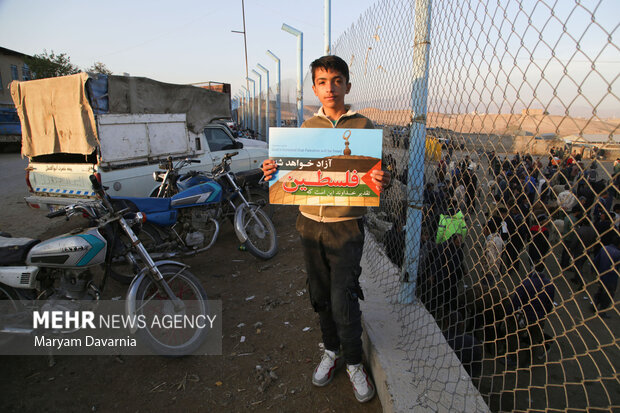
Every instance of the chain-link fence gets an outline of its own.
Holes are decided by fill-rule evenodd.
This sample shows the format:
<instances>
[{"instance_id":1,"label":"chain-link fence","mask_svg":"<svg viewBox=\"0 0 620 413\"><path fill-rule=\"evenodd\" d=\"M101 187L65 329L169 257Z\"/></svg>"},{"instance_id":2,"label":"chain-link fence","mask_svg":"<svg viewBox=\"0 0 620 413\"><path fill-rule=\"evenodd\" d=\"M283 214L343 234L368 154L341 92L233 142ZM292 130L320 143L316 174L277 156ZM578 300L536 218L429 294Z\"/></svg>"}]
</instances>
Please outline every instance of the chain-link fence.
<instances>
[{"instance_id":1,"label":"chain-link fence","mask_svg":"<svg viewBox=\"0 0 620 413\"><path fill-rule=\"evenodd\" d=\"M414 36L416 1L382 0L366 12L337 42L333 52L350 64L352 89L346 100L384 131L383 161L395 180L383 196L381 208L370 211L367 217L371 271L388 294L404 330L400 345L412 355L408 362L411 369L420 364L414 357L426 357L425 366L441 370L441 361L408 339L420 325L412 321L412 309L402 291L411 291L434 320L492 411L620 411L619 300L615 298L620 262L620 170L618 132L620 123L618 23L616 1L434 0L431 7L427 110L415 112L424 82L414 76L414 52L426 39ZM304 97L307 114L317 109L307 76ZM432 411L452 408L434 401L419 402ZM420 145L414 130L423 124L425 143ZM469 395L453 394L455 401ZM420 389L433 383L415 383ZM471 380L452 376L451 381ZM423 180L415 177L423 169Z\"/></svg>"}]
</instances>

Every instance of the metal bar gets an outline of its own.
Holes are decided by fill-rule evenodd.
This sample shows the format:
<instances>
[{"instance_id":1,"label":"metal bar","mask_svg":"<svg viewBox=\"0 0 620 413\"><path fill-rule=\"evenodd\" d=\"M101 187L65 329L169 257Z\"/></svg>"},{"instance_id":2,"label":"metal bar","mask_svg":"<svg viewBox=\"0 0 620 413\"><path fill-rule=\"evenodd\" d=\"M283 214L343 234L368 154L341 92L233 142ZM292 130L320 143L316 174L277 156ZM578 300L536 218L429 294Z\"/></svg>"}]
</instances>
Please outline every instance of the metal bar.
<instances>
[{"instance_id":1,"label":"metal bar","mask_svg":"<svg viewBox=\"0 0 620 413\"><path fill-rule=\"evenodd\" d=\"M412 78L413 88L411 97L412 113L412 119L410 131L410 144L409 148L407 192L408 202L406 230L405 257L399 295L399 302L406 304L413 303L418 275L420 241L422 216L425 149L429 66L431 7L432 0L416 0L415 7L413 68Z\"/></svg>"},{"instance_id":2,"label":"metal bar","mask_svg":"<svg viewBox=\"0 0 620 413\"><path fill-rule=\"evenodd\" d=\"M267 49L267 55L276 61L277 66L276 67L277 86L276 89L276 122L275 127L281 127L281 81L280 64L280 60L274 53Z\"/></svg>"},{"instance_id":3,"label":"metal bar","mask_svg":"<svg viewBox=\"0 0 620 413\"><path fill-rule=\"evenodd\" d=\"M297 108L297 126L299 127L303 122L303 89L302 85L303 81L303 32L300 31L286 24L283 24L281 29L297 37L297 94L296 98Z\"/></svg>"}]
</instances>

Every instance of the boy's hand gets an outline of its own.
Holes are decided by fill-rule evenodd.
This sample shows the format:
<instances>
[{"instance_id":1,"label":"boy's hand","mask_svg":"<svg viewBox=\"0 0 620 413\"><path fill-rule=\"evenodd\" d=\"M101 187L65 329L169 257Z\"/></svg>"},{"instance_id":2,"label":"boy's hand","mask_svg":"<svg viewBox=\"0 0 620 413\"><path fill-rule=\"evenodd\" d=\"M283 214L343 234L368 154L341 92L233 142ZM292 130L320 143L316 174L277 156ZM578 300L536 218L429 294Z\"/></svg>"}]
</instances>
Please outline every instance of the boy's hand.
<instances>
[{"instance_id":1,"label":"boy's hand","mask_svg":"<svg viewBox=\"0 0 620 413\"><path fill-rule=\"evenodd\" d=\"M379 190L381 192L389 186L391 181L391 175L389 171L377 170L373 170L370 176L372 180L375 184Z\"/></svg>"},{"instance_id":2,"label":"boy's hand","mask_svg":"<svg viewBox=\"0 0 620 413\"><path fill-rule=\"evenodd\" d=\"M269 181L274 173L276 172L277 168L277 166L274 160L270 159L267 159L262 163L261 168L262 169L264 176L264 181Z\"/></svg>"}]
</instances>

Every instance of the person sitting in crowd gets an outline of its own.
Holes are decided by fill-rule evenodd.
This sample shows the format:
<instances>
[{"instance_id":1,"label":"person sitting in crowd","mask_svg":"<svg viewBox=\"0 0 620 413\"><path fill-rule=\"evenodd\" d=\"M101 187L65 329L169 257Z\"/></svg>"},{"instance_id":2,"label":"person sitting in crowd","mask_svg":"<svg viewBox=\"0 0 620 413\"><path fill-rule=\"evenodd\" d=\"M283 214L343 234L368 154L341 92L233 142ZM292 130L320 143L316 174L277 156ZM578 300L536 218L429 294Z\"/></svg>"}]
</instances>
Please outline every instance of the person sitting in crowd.
<instances>
[{"instance_id":1,"label":"person sitting in crowd","mask_svg":"<svg viewBox=\"0 0 620 413\"><path fill-rule=\"evenodd\" d=\"M576 235L575 231L577 222L581 219L583 212L583 208L577 203L567 212L563 220L562 241L562 252L560 264L562 271L568 270L572 265L574 257L571 250L567 247L575 242Z\"/></svg>"},{"instance_id":2,"label":"person sitting in crowd","mask_svg":"<svg viewBox=\"0 0 620 413\"><path fill-rule=\"evenodd\" d=\"M525 245L529 239L529 230L526 222L517 204L512 204L506 219L505 218L508 237L503 258L504 267L507 271L517 273L519 272L521 264L519 257Z\"/></svg>"},{"instance_id":3,"label":"person sitting in crowd","mask_svg":"<svg viewBox=\"0 0 620 413\"><path fill-rule=\"evenodd\" d=\"M612 307L618 283L620 263L620 237L617 233L613 235L613 241L606 245L599 251L594 260L594 265L599 275L599 287L593 298L594 305L592 309L599 312L600 317L605 318L609 318L608 311Z\"/></svg>"},{"instance_id":4,"label":"person sitting in crowd","mask_svg":"<svg viewBox=\"0 0 620 413\"><path fill-rule=\"evenodd\" d=\"M601 194L594 208L593 214L593 218L595 222L600 218L603 210L604 210L608 213L611 213L612 209L613 202L613 198L608 190L604 190Z\"/></svg>"},{"instance_id":5,"label":"person sitting in crowd","mask_svg":"<svg viewBox=\"0 0 620 413\"><path fill-rule=\"evenodd\" d=\"M505 302L506 324L508 347L506 363L509 367L518 364L524 366L531 362L535 357L540 360L544 359L551 345L551 337L544 333L544 326L547 316L553 310L556 290L554 285L544 271L544 265L539 263L518 286Z\"/></svg>"},{"instance_id":6,"label":"person sitting in crowd","mask_svg":"<svg viewBox=\"0 0 620 413\"><path fill-rule=\"evenodd\" d=\"M532 267L534 267L544 263L544 259L549 252L551 246L549 240L549 230L547 226L549 222L548 215L542 214L536 217L537 223L529 227L530 232L531 242L528 249L529 256L532 263Z\"/></svg>"},{"instance_id":7,"label":"person sitting in crowd","mask_svg":"<svg viewBox=\"0 0 620 413\"><path fill-rule=\"evenodd\" d=\"M581 289L585 283L585 264L589 261L589 257L592 253L596 244L597 235L596 231L589 220L584 215L584 218L578 220L575 231L576 235L572 241L567 244L567 248L571 251L571 253L574 258L574 265L570 268L575 275L569 280L577 285L577 289Z\"/></svg>"},{"instance_id":8,"label":"person sitting in crowd","mask_svg":"<svg viewBox=\"0 0 620 413\"><path fill-rule=\"evenodd\" d=\"M500 205L487 222L483 230L483 235L485 236L484 255L484 259L482 262L484 275L482 281L490 286L494 285L501 275L502 267L502 262L501 258L504 251L505 240L508 240L508 231L505 219L507 212L505 205Z\"/></svg>"}]
</instances>

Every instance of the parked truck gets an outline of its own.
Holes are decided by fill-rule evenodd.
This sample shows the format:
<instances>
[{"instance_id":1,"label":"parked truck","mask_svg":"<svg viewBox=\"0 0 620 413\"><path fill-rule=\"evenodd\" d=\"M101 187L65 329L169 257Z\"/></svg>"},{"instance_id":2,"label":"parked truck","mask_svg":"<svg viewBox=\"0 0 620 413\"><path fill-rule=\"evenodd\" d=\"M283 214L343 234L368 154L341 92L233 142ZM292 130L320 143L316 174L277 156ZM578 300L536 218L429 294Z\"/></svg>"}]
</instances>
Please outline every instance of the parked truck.
<instances>
[{"instance_id":1,"label":"parked truck","mask_svg":"<svg viewBox=\"0 0 620 413\"><path fill-rule=\"evenodd\" d=\"M21 140L21 130L20 121L15 108L0 108L0 151L6 147L14 145L16 146L20 144Z\"/></svg>"},{"instance_id":2,"label":"parked truck","mask_svg":"<svg viewBox=\"0 0 620 413\"><path fill-rule=\"evenodd\" d=\"M111 196L150 196L157 185L152 176L160 163L169 157L179 159L190 157L200 160L192 169L209 171L228 152L240 152L232 161L231 169L235 172L256 170L267 156L267 147L246 147L234 138L226 125L214 120L230 118L229 95L191 86L166 84L145 78L81 74L23 82L12 82L10 88L22 125L22 156L28 157L29 164L26 170L26 181L31 193L25 200L31 207L52 209L94 196L89 179L90 174L98 174Z\"/></svg>"}]
</instances>

